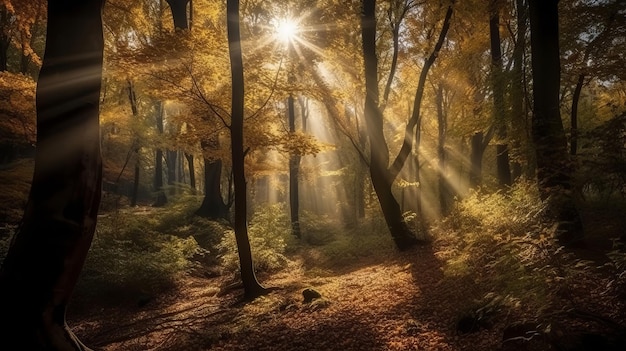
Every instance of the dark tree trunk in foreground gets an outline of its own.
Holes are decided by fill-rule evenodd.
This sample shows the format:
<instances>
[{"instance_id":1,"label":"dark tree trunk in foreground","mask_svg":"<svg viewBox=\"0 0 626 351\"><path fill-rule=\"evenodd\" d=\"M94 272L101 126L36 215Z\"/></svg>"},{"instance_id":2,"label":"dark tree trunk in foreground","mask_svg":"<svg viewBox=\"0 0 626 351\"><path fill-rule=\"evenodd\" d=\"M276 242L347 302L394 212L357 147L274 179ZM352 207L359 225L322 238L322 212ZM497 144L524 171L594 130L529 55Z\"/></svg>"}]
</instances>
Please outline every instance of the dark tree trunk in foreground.
<instances>
[{"instance_id":1,"label":"dark tree trunk in foreground","mask_svg":"<svg viewBox=\"0 0 626 351\"><path fill-rule=\"evenodd\" d=\"M49 0L46 47L37 87L37 145L32 186L21 226L15 235L0 271L0 339L4 349L27 350L88 350L68 328L65 317L66 308L82 268L94 234L101 193L101 165L98 112L103 59L102 0Z\"/></svg>"},{"instance_id":2,"label":"dark tree trunk in foreground","mask_svg":"<svg viewBox=\"0 0 626 351\"><path fill-rule=\"evenodd\" d=\"M376 47L376 22L375 18L376 0L363 0L362 35L364 62L365 66L366 94L364 111L370 142L370 174L373 186L378 198L389 230L398 249L405 250L418 243L418 241L403 219L401 209L392 192L393 178L388 168L389 158L388 147L383 134L383 120L381 112L378 106L379 101Z\"/></svg>"},{"instance_id":3,"label":"dark tree trunk in foreground","mask_svg":"<svg viewBox=\"0 0 626 351\"><path fill-rule=\"evenodd\" d=\"M559 223L557 236L562 242L567 243L583 236L581 220L573 199L571 181L571 166L568 156L566 139L560 115L559 104L560 70L558 19L558 0L530 0L531 45L534 109L532 135L536 150L537 174L539 190L543 198L549 200L548 207L549 211Z\"/></svg>"},{"instance_id":4,"label":"dark tree trunk in foreground","mask_svg":"<svg viewBox=\"0 0 626 351\"><path fill-rule=\"evenodd\" d=\"M7 9L3 3L0 7L0 72L7 71L8 57L8 49L11 43L11 38L8 34L8 30L5 30L4 26L9 26L9 21L10 15Z\"/></svg>"},{"instance_id":5,"label":"dark tree trunk in foreground","mask_svg":"<svg viewBox=\"0 0 626 351\"><path fill-rule=\"evenodd\" d=\"M497 3L498 0L490 0L490 18L489 22L490 34L491 68L491 78L494 106L494 123L496 127L497 138L496 153L497 178L500 186L507 186L511 185L511 175L509 161L509 155L507 141L507 127L505 101L505 87L503 74L503 70L500 35L499 30L499 9Z\"/></svg>"},{"instance_id":6,"label":"dark tree trunk in foreground","mask_svg":"<svg viewBox=\"0 0 626 351\"><path fill-rule=\"evenodd\" d=\"M241 276L244 287L246 299L253 299L267 293L268 289L264 288L258 281L255 274L248 233L247 220L247 195L244 165L245 154L243 144L244 96L243 62L241 49L239 21L239 0L227 0L227 27L232 80L231 136L232 161L235 195L235 219L234 228L240 263Z\"/></svg>"}]
</instances>

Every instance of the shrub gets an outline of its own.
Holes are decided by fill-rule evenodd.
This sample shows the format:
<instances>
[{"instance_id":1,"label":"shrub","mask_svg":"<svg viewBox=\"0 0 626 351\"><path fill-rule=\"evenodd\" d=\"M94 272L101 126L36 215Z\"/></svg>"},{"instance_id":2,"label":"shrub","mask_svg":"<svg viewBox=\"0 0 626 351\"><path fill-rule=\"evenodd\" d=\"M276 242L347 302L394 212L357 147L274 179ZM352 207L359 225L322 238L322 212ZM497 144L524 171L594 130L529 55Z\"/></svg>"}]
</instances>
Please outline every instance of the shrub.
<instances>
[{"instance_id":1,"label":"shrub","mask_svg":"<svg viewBox=\"0 0 626 351\"><path fill-rule=\"evenodd\" d=\"M190 258L201 249L193 237L182 238L158 232L156 228L160 223L154 212L150 215L143 215L119 213L99 219L98 227L78 285L76 295L79 301L97 300L103 303L135 302L143 297L151 297L173 287L178 276L186 271L191 265Z\"/></svg>"},{"instance_id":2,"label":"shrub","mask_svg":"<svg viewBox=\"0 0 626 351\"><path fill-rule=\"evenodd\" d=\"M490 293L528 303L536 310L547 308L552 287L551 282L563 279L565 273L559 269L564 266L557 261L565 258L562 251L553 238L557 223L549 222L544 215L545 204L541 201L535 185L529 182L519 182L507 191L500 191L489 194L473 192L457 204L451 215L433 228L440 250L437 254L445 260L444 273L448 276L459 277L470 276L475 279L476 285L484 289L483 294Z\"/></svg>"},{"instance_id":3,"label":"shrub","mask_svg":"<svg viewBox=\"0 0 626 351\"><path fill-rule=\"evenodd\" d=\"M275 271L285 267L289 263L289 259L284 255L286 246L286 238L290 236L291 231L290 222L287 216L287 211L284 204L276 204L261 208L255 212L250 222L248 232L254 263L255 270L268 272ZM226 271L235 274L239 273L239 261L234 231L229 230L223 237L217 248L220 254L220 260L223 267Z\"/></svg>"}]
</instances>

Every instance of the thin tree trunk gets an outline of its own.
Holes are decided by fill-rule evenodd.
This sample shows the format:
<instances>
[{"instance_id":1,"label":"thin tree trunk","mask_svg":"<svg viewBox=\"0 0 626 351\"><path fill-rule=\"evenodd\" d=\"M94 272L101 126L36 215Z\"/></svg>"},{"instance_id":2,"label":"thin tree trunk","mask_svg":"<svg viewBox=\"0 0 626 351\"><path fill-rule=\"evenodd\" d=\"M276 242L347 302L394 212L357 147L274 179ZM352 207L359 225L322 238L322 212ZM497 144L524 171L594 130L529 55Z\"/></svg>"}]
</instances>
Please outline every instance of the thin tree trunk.
<instances>
[{"instance_id":1,"label":"thin tree trunk","mask_svg":"<svg viewBox=\"0 0 626 351\"><path fill-rule=\"evenodd\" d=\"M101 194L102 169L98 118L103 60L102 0L61 1L49 0L46 47L37 87L37 145L32 186L21 226L15 235L0 271L0 339L3 345L20 350L88 350L70 330L66 323L66 309L82 268L94 234Z\"/></svg>"},{"instance_id":2,"label":"thin tree trunk","mask_svg":"<svg viewBox=\"0 0 626 351\"><path fill-rule=\"evenodd\" d=\"M401 147L390 168L391 177L395 179L401 170L408 156L412 152L414 142L413 131L414 128L420 129L421 117L421 104L423 97L426 80L429 71L439 54L450 26L450 22L453 14L453 8L454 2L453 0L447 9L437 43L429 56L424 63L419 79L413 104L413 108L411 117L407 123L405 130L405 136Z\"/></svg>"},{"instance_id":3,"label":"thin tree trunk","mask_svg":"<svg viewBox=\"0 0 626 351\"><path fill-rule=\"evenodd\" d=\"M154 186L156 193L156 199L153 206L158 207L164 206L167 202L167 198L163 189L163 151L158 147L155 154L155 173ZM158 109L156 117L157 131L158 129L159 136L163 136L163 123L164 107L162 102L158 102Z\"/></svg>"},{"instance_id":4,"label":"thin tree trunk","mask_svg":"<svg viewBox=\"0 0 626 351\"><path fill-rule=\"evenodd\" d=\"M11 16L8 11L5 4L0 4L0 72L7 71L8 67L8 49L10 45L11 41L8 31L9 20Z\"/></svg>"},{"instance_id":5,"label":"thin tree trunk","mask_svg":"<svg viewBox=\"0 0 626 351\"><path fill-rule=\"evenodd\" d=\"M196 194L197 190L196 189L195 168L194 162L194 158L193 154L187 153L184 154L188 164L189 177L191 192L192 190L192 194Z\"/></svg>"},{"instance_id":6,"label":"thin tree trunk","mask_svg":"<svg viewBox=\"0 0 626 351\"><path fill-rule=\"evenodd\" d=\"M584 82L585 78L585 74L581 73L578 78L574 93L572 99L571 111L570 120L571 127L570 148L570 155L574 156L577 154L578 134L578 107L582 89Z\"/></svg>"},{"instance_id":7,"label":"thin tree trunk","mask_svg":"<svg viewBox=\"0 0 626 351\"><path fill-rule=\"evenodd\" d=\"M139 143L135 132L132 132L136 135L133 136L133 152L135 157L134 170L134 178L130 205L134 207L137 204L140 175L140 159L139 154L140 148L138 144ZM134 118L138 118L138 109L135 91L132 82L128 79L128 95L132 113Z\"/></svg>"},{"instance_id":8,"label":"thin tree trunk","mask_svg":"<svg viewBox=\"0 0 626 351\"><path fill-rule=\"evenodd\" d=\"M234 227L240 263L241 276L244 287L246 299L254 299L269 292L258 281L255 274L248 233L247 220L247 195L244 162L245 155L243 144L244 100L244 87L243 64L240 39L239 0L227 0L227 28L232 81L231 141L232 161L235 195L235 220Z\"/></svg>"},{"instance_id":9,"label":"thin tree trunk","mask_svg":"<svg viewBox=\"0 0 626 351\"><path fill-rule=\"evenodd\" d=\"M436 88L435 96L437 109L438 131L438 142L437 146L438 164L438 188L440 208L440 214L444 216L448 215L450 208L449 203L450 193L449 186L446 174L446 153L445 148L447 129L447 115L444 109L443 85L441 84Z\"/></svg>"},{"instance_id":10,"label":"thin tree trunk","mask_svg":"<svg viewBox=\"0 0 626 351\"><path fill-rule=\"evenodd\" d=\"M513 149L518 155L512 163L512 180L518 179L522 174L522 164L526 164L528 169L531 158L528 154L528 149L527 120L525 106L524 81L524 51L526 46L527 12L524 0L516 0L517 22L517 30L516 43L514 48L511 81L511 114L512 125Z\"/></svg>"},{"instance_id":11,"label":"thin tree trunk","mask_svg":"<svg viewBox=\"0 0 626 351\"><path fill-rule=\"evenodd\" d=\"M560 85L560 65L558 19L558 0L530 0L531 41L534 109L532 135L536 149L537 171L538 186L542 197L548 201L549 211L559 223L557 237L564 243L569 243L583 237L582 223L572 195L571 176L571 166L568 156L566 139L560 115L559 89Z\"/></svg>"},{"instance_id":12,"label":"thin tree trunk","mask_svg":"<svg viewBox=\"0 0 626 351\"><path fill-rule=\"evenodd\" d=\"M491 64L491 76L494 106L494 123L496 127L497 140L496 151L497 176L500 186L507 186L511 185L511 176L509 160L508 146L506 142L507 136L507 127L505 103L504 97L505 93L503 74L500 33L499 32L499 9L497 5L497 0L490 0L490 15L489 26L490 30Z\"/></svg>"},{"instance_id":13,"label":"thin tree trunk","mask_svg":"<svg viewBox=\"0 0 626 351\"><path fill-rule=\"evenodd\" d=\"M295 154L292 152L289 156L289 193L290 215L292 235L296 236L299 239L301 235L300 231L299 214L299 176L300 156ZM288 115L289 133L293 135L296 131L295 124L295 108L294 97L290 94L287 101L288 111Z\"/></svg>"}]
</instances>

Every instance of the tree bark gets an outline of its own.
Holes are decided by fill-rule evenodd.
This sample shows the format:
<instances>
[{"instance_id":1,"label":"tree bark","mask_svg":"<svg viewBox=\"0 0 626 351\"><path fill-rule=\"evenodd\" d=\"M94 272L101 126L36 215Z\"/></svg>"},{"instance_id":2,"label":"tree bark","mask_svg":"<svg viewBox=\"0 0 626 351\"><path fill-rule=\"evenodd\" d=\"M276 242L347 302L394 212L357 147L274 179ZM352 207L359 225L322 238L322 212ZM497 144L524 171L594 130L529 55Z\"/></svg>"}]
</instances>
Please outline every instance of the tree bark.
<instances>
[{"instance_id":1,"label":"tree bark","mask_svg":"<svg viewBox=\"0 0 626 351\"><path fill-rule=\"evenodd\" d=\"M196 193L196 186L195 171L194 158L193 154L188 153L184 153L184 155L187 161L188 165L189 176L190 186L193 195L197 194Z\"/></svg>"},{"instance_id":2,"label":"tree bark","mask_svg":"<svg viewBox=\"0 0 626 351\"><path fill-rule=\"evenodd\" d=\"M289 193L290 215L292 235L296 236L298 239L301 236L299 219L299 180L300 156L291 152L289 156ZM288 115L289 133L293 135L296 131L295 122L295 108L294 97L290 94L287 101L288 111Z\"/></svg>"},{"instance_id":3,"label":"tree bark","mask_svg":"<svg viewBox=\"0 0 626 351\"><path fill-rule=\"evenodd\" d=\"M513 149L517 154L517 156L512 164L512 180L518 179L523 174L522 165L525 164L527 170L531 168L530 165L532 158L529 154L527 124L527 117L525 106L525 94L524 89L525 83L524 64L524 55L526 44L527 18L527 10L523 0L516 0L517 22L517 30L516 41L513 53L513 60L511 80L511 119L512 129Z\"/></svg>"},{"instance_id":4,"label":"tree bark","mask_svg":"<svg viewBox=\"0 0 626 351\"><path fill-rule=\"evenodd\" d=\"M440 208L440 214L443 216L447 216L450 211L450 185L446 176L446 152L445 148L447 129L447 114L444 110L444 104L443 85L441 84L436 88L435 96L437 109L438 131L438 142L437 146L438 164L438 188Z\"/></svg>"},{"instance_id":5,"label":"tree bark","mask_svg":"<svg viewBox=\"0 0 626 351\"><path fill-rule=\"evenodd\" d=\"M568 156L566 139L560 115L559 89L560 85L560 65L558 19L558 0L530 0L530 7L531 43L534 108L532 131L533 140L536 149L537 171L537 179L541 196L548 201L548 210L559 223L557 238L564 243L569 243L582 237L582 223L572 195L571 176L571 166Z\"/></svg>"},{"instance_id":6,"label":"tree bark","mask_svg":"<svg viewBox=\"0 0 626 351\"><path fill-rule=\"evenodd\" d=\"M234 227L240 262L241 277L244 287L246 299L254 299L269 292L258 281L255 274L248 233L247 218L247 195L244 164L245 153L243 146L244 94L243 62L241 49L239 11L239 0L227 0L227 28L232 81L231 132L231 144L234 190L235 188L235 220Z\"/></svg>"},{"instance_id":7,"label":"tree bark","mask_svg":"<svg viewBox=\"0 0 626 351\"><path fill-rule=\"evenodd\" d=\"M392 192L392 186L394 178L388 168L389 158L389 150L383 134L383 120L381 112L378 106L379 101L376 46L376 22L375 18L376 0L363 0L362 35L362 40L365 70L366 93L364 109L365 118L370 141L370 176L389 230L397 248L404 251L419 242L403 220L401 209Z\"/></svg>"},{"instance_id":8,"label":"tree bark","mask_svg":"<svg viewBox=\"0 0 626 351\"><path fill-rule=\"evenodd\" d=\"M585 74L581 73L578 77L577 83L573 95L572 100L570 120L571 133L570 142L570 155L574 156L577 154L578 134L578 107L581 94L582 88L584 84Z\"/></svg>"},{"instance_id":9,"label":"tree bark","mask_svg":"<svg viewBox=\"0 0 626 351\"><path fill-rule=\"evenodd\" d=\"M8 49L11 42L11 38L8 33L9 20L11 16L8 10L4 4L0 4L0 72L7 71L8 69Z\"/></svg>"},{"instance_id":10,"label":"tree bark","mask_svg":"<svg viewBox=\"0 0 626 351\"><path fill-rule=\"evenodd\" d=\"M195 214L199 216L211 219L228 218L228 208L223 199L221 189L222 167L222 160L220 159L210 160L205 158L204 162L205 184L205 195L202 203Z\"/></svg>"},{"instance_id":11,"label":"tree bark","mask_svg":"<svg viewBox=\"0 0 626 351\"><path fill-rule=\"evenodd\" d=\"M65 320L66 309L82 268L94 234L101 194L102 169L98 118L103 59L102 0L49 0L46 47L37 87L36 101L37 117L37 145L32 185L22 223L14 237L0 272L0 339L3 345L10 345L19 350L88 350L69 329Z\"/></svg>"},{"instance_id":12,"label":"tree bark","mask_svg":"<svg viewBox=\"0 0 626 351\"><path fill-rule=\"evenodd\" d=\"M189 29L189 25L187 13L187 5L190 0L167 0L167 2L170 7L172 14L175 29Z\"/></svg>"},{"instance_id":13,"label":"tree bark","mask_svg":"<svg viewBox=\"0 0 626 351\"><path fill-rule=\"evenodd\" d=\"M156 194L156 199L153 206L158 207L164 206L167 202L167 198L164 191L163 186L163 152L161 148L157 148L155 155L155 171L154 186ZM156 122L158 133L158 135L162 137L164 128L163 125L164 105L163 102L158 102L158 109L156 117Z\"/></svg>"},{"instance_id":14,"label":"tree bark","mask_svg":"<svg viewBox=\"0 0 626 351\"><path fill-rule=\"evenodd\" d=\"M498 0L490 0L490 16L489 25L490 31L491 65L491 77L494 106L494 123L496 127L497 138L496 153L496 161L498 182L500 186L511 186L511 176L509 160L508 146L506 142L507 136L507 127L505 103L505 91L502 62L501 43L499 29L499 9L497 3Z\"/></svg>"},{"instance_id":15,"label":"tree bark","mask_svg":"<svg viewBox=\"0 0 626 351\"><path fill-rule=\"evenodd\" d=\"M134 176L133 185L130 204L133 207L137 205L138 197L139 186L140 176L140 159L139 154L140 148L138 144L139 142L136 133L133 137L133 151L135 159L134 168ZM128 95L132 113L134 118L138 118L138 109L136 96L134 87L131 81L128 79Z\"/></svg>"}]
</instances>

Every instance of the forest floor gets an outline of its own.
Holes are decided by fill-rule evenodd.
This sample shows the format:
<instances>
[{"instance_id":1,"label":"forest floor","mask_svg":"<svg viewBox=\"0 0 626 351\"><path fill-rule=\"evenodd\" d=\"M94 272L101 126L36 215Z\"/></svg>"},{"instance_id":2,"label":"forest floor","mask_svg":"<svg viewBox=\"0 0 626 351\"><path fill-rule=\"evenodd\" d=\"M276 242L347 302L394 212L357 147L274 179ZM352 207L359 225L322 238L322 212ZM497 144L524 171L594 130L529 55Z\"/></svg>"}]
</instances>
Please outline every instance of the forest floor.
<instances>
[{"instance_id":1,"label":"forest floor","mask_svg":"<svg viewBox=\"0 0 626 351\"><path fill-rule=\"evenodd\" d=\"M247 303L241 302L242 290L234 290L220 295L217 287L224 284L223 278L209 279L189 276L180 282L180 287L172 294L149 302L142 307L100 311L84 317L77 316L72 322L76 333L86 344L101 350L113 351L132 350L491 350L499 348L501 331L495 328L461 336L456 333L456 319L472 297L471 289L464 286L451 286L443 283L440 263L429 245L388 257L384 262L363 261L331 271L316 270L308 273L301 265L296 264L280 274L258 277L265 286L279 288L267 295ZM304 304L302 290L311 287L320 293L323 297Z\"/></svg>"},{"instance_id":2,"label":"forest floor","mask_svg":"<svg viewBox=\"0 0 626 351\"><path fill-rule=\"evenodd\" d=\"M544 338L536 343L502 343L507 328L519 322L527 322L524 317L533 314L522 310L508 311L497 316L485 328L477 328L470 333L459 333L459 319L484 295L471 279L444 279L441 262L434 253L438 251L428 244L388 257L368 258L334 270L306 269L305 260L294 262L288 269L274 275L260 275L259 280L267 287L277 287L274 291L251 302L242 302L242 289L219 290L230 282L224 277L205 278L191 275L181 279L177 289L168 295L124 307L108 308L70 315L69 321L79 338L96 350L109 351L150 350L168 351L217 350L348 350L426 350L430 351L457 350L555 350ZM559 321L556 317L551 328L564 339L576 329L589 332L593 329L589 317L582 323L573 319ZM305 288L313 288L321 294L321 298L305 304L302 293ZM569 350L614 350L596 343L593 348L565 348ZM618 306L603 306L607 313Z\"/></svg>"}]
</instances>

